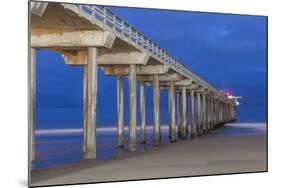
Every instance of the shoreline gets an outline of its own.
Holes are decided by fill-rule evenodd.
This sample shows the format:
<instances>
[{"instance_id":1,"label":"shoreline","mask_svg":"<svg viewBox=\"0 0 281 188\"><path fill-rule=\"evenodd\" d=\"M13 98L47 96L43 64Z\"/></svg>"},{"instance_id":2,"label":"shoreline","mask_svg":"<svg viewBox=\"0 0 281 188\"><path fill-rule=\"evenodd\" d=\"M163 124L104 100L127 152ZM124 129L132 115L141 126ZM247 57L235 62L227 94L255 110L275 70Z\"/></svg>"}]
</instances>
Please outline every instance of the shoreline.
<instances>
[{"instance_id":1,"label":"shoreline","mask_svg":"<svg viewBox=\"0 0 281 188\"><path fill-rule=\"evenodd\" d=\"M222 130L230 127L226 126L215 130L194 140L179 140L175 143L169 143L143 151L139 151L132 153L128 152L109 160L83 161L79 163L62 166L53 167L48 169L41 169L33 171L31 176L32 186L36 186L58 184L71 184L93 182L115 181L139 179L161 178L168 177L191 176L232 173L237 173L259 171L267 171L267 166L266 133L254 135L255 134L235 136L220 135ZM243 129L239 125L236 129Z\"/></svg>"}]
</instances>

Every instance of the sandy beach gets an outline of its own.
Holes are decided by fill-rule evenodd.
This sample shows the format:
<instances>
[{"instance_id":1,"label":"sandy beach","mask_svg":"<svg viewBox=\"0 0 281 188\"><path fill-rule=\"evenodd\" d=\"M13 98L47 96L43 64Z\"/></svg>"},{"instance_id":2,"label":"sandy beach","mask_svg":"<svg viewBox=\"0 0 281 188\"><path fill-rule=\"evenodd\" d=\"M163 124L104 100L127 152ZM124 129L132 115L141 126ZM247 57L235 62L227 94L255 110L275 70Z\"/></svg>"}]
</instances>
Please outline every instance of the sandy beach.
<instances>
[{"instance_id":1,"label":"sandy beach","mask_svg":"<svg viewBox=\"0 0 281 188\"><path fill-rule=\"evenodd\" d=\"M214 130L211 132L193 140L179 140L175 143L164 144L158 147L132 153L125 153L110 160L83 161L79 163L46 169L34 170L31 177L32 186L38 186L68 184L127 180L159 178L168 177L191 176L231 173L254 172L261 172L267 170L266 130L266 124L261 123L259 124L229 124L222 128Z\"/></svg>"}]
</instances>

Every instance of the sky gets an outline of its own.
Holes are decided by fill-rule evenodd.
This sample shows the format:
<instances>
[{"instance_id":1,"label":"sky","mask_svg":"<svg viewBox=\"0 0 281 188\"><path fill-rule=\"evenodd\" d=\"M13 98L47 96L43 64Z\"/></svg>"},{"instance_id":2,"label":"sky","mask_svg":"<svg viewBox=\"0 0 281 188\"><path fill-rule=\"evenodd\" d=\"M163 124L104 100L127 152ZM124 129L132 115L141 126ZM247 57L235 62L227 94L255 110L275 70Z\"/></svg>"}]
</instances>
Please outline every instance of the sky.
<instances>
[{"instance_id":1,"label":"sky","mask_svg":"<svg viewBox=\"0 0 281 188\"><path fill-rule=\"evenodd\" d=\"M260 16L249 16L193 12L145 9L110 7L114 12L170 53L195 73L218 89L229 89L233 95L242 96L237 117L239 122L265 122L267 105L267 39L267 18ZM65 65L59 53L46 50L37 50L37 119L39 128L68 127L81 127L82 123L83 85L83 72L82 67ZM98 126L116 126L117 120L117 83L116 78L103 75L100 68L98 74L98 95L97 118ZM152 88L146 87L146 108L147 124L153 124L153 97ZM168 97L167 92L161 92L161 123L168 124ZM125 105L124 117L125 125L129 123L128 84L129 80L125 79L124 105ZM68 124L57 122L69 122ZM137 90L139 97L139 86Z\"/></svg>"}]
</instances>

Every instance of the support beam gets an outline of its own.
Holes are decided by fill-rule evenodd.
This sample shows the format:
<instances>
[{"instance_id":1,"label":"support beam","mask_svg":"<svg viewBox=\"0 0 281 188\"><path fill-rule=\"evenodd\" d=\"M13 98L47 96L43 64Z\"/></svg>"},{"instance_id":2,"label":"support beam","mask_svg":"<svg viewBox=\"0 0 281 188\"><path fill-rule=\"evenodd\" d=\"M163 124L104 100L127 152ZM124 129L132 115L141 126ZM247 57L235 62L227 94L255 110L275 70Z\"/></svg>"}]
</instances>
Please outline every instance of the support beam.
<instances>
[{"instance_id":1,"label":"support beam","mask_svg":"<svg viewBox=\"0 0 281 188\"><path fill-rule=\"evenodd\" d=\"M130 65L129 83L130 95L130 117L129 134L129 151L135 151L136 149L136 65Z\"/></svg>"},{"instance_id":2,"label":"support beam","mask_svg":"<svg viewBox=\"0 0 281 188\"><path fill-rule=\"evenodd\" d=\"M70 48L93 47L102 47L111 48L114 42L116 37L113 33L109 31L87 30L80 31L74 30L41 30L37 30L33 29L31 35L31 47L42 48L65 48L72 47Z\"/></svg>"},{"instance_id":3,"label":"support beam","mask_svg":"<svg viewBox=\"0 0 281 188\"><path fill-rule=\"evenodd\" d=\"M160 145L160 92L159 81L159 77L158 75L154 75L153 86L153 100L154 116L153 133L153 142L154 146L156 146Z\"/></svg>"},{"instance_id":4,"label":"support beam","mask_svg":"<svg viewBox=\"0 0 281 188\"><path fill-rule=\"evenodd\" d=\"M186 86L190 86L192 84L192 80L190 79L183 79L185 80L181 80L177 82L175 82L176 87L177 86L184 86L182 85Z\"/></svg>"},{"instance_id":5,"label":"support beam","mask_svg":"<svg viewBox=\"0 0 281 188\"><path fill-rule=\"evenodd\" d=\"M170 129L170 142L175 142L176 140L176 135L175 114L175 95L174 86L174 82L170 82L169 85L170 83L169 94L169 105L170 109L169 111L170 115L169 113L170 127L169 125Z\"/></svg>"},{"instance_id":6,"label":"support beam","mask_svg":"<svg viewBox=\"0 0 281 188\"><path fill-rule=\"evenodd\" d=\"M88 78L88 66L86 65L83 66L83 72L84 70L83 75L83 150L84 154L86 152L87 140L87 110L88 98L87 99L88 91L87 93L88 86L88 82L87 84Z\"/></svg>"},{"instance_id":7,"label":"support beam","mask_svg":"<svg viewBox=\"0 0 281 188\"><path fill-rule=\"evenodd\" d=\"M30 169L33 169L33 163L35 160L35 138L36 118L36 49L32 48L30 50L29 71L29 153Z\"/></svg>"},{"instance_id":8,"label":"support beam","mask_svg":"<svg viewBox=\"0 0 281 188\"><path fill-rule=\"evenodd\" d=\"M148 75L161 74L165 74L168 72L169 68L169 66L167 65L138 65L137 68L137 75ZM102 65L103 74L111 76L121 75L125 76L129 74L129 66L125 65Z\"/></svg>"},{"instance_id":9,"label":"support beam","mask_svg":"<svg viewBox=\"0 0 281 188\"><path fill-rule=\"evenodd\" d=\"M87 90L87 96L88 100L87 109L87 127L86 125L87 135L86 146L85 159L95 159L96 157L96 116L97 96L97 68L98 68L97 64L97 60L98 52L97 48L90 47L89 49L88 47L88 59Z\"/></svg>"},{"instance_id":10,"label":"support beam","mask_svg":"<svg viewBox=\"0 0 281 188\"><path fill-rule=\"evenodd\" d=\"M140 106L141 122L141 144L145 144L146 142L146 122L145 105L145 86L144 82L140 82Z\"/></svg>"},{"instance_id":11,"label":"support beam","mask_svg":"<svg viewBox=\"0 0 281 188\"><path fill-rule=\"evenodd\" d=\"M140 52L119 52L117 53L107 53L100 55L98 61L99 65L127 65L134 64L145 65L150 57L148 53Z\"/></svg>"},{"instance_id":12,"label":"support beam","mask_svg":"<svg viewBox=\"0 0 281 188\"><path fill-rule=\"evenodd\" d=\"M182 92L181 90L182 96L182 116L181 137L182 139L186 139L187 137L186 133L187 131L186 132L187 126L187 103L186 98L187 100L186 93L186 86L182 86Z\"/></svg>"},{"instance_id":13,"label":"support beam","mask_svg":"<svg viewBox=\"0 0 281 188\"><path fill-rule=\"evenodd\" d=\"M177 73L167 73L169 74L162 75L158 75L159 79L159 81L164 82L160 84L162 85L160 86L169 86L168 82L173 81L179 81L181 79L181 75L180 75ZM154 77L150 75L145 75L147 76L142 75L138 75L137 78L138 81L152 82L154 79Z\"/></svg>"},{"instance_id":14,"label":"support beam","mask_svg":"<svg viewBox=\"0 0 281 188\"><path fill-rule=\"evenodd\" d=\"M195 138L196 133L195 126L195 115L194 104L195 106L194 101L194 90L191 90L190 93L190 101L191 117L191 139Z\"/></svg>"},{"instance_id":15,"label":"support beam","mask_svg":"<svg viewBox=\"0 0 281 188\"><path fill-rule=\"evenodd\" d=\"M177 132L178 130L178 138L182 137L181 136L181 122L182 124L181 119L181 104L180 97L181 99L181 94L179 91L177 94L177 112L178 122L177 120L178 127Z\"/></svg>"},{"instance_id":16,"label":"support beam","mask_svg":"<svg viewBox=\"0 0 281 188\"><path fill-rule=\"evenodd\" d=\"M45 11L47 7L48 3L42 2L32 2L31 0L30 5L30 12L33 14L41 17Z\"/></svg>"},{"instance_id":17,"label":"support beam","mask_svg":"<svg viewBox=\"0 0 281 188\"><path fill-rule=\"evenodd\" d=\"M123 147L124 145L124 83L123 78L122 76L118 76L117 79L117 103L118 113L117 111L118 119L118 147Z\"/></svg>"},{"instance_id":18,"label":"support beam","mask_svg":"<svg viewBox=\"0 0 281 188\"><path fill-rule=\"evenodd\" d=\"M119 69L126 67L126 71L127 75L129 74L129 66L127 65L134 64L145 65L147 62L150 56L146 53L138 52L120 52L116 53L108 53L100 54L98 57L98 64L109 68L106 73L115 73L119 76L123 74L125 71ZM88 64L86 63L88 62L83 60L87 58L87 51L85 50L78 50L74 51L65 49L67 50L58 50L61 54L62 52L62 57L64 58L65 64L70 65L81 65ZM113 68L113 72L112 71Z\"/></svg>"}]
</instances>

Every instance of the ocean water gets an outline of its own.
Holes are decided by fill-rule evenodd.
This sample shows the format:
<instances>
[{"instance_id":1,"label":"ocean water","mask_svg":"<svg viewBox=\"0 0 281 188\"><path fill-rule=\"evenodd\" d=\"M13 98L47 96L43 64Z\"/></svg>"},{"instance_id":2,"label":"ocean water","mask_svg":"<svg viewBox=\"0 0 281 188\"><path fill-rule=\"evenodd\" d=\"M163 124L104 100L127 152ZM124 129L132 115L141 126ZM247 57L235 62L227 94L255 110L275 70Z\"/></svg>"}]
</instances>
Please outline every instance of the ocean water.
<instances>
[{"instance_id":1,"label":"ocean water","mask_svg":"<svg viewBox=\"0 0 281 188\"><path fill-rule=\"evenodd\" d=\"M39 169L46 168L79 162L79 161L83 160L83 141L82 128L74 128L40 129L36 130L36 158L34 166L35 169ZM121 155L128 152L128 127L125 127L124 135L125 141L125 147L121 149L117 147L117 127L104 127L102 128L97 128L97 160L109 160L116 156ZM218 129L212 132L216 136L234 136L257 135L262 135L266 134L266 123L232 123L226 125L224 128ZM144 146L139 144L140 138L140 132L138 127L137 134L137 150L144 150L153 148L153 131L152 126L147 126L146 133L147 131L147 144ZM161 143L164 145L169 143L168 134L168 126L161 125Z\"/></svg>"},{"instance_id":2,"label":"ocean water","mask_svg":"<svg viewBox=\"0 0 281 188\"><path fill-rule=\"evenodd\" d=\"M38 169L61 165L80 162L79 161L83 160L83 137L82 128L59 128L57 129L42 129L36 130L35 142L36 144L35 148L36 152L36 159L34 164L34 168ZM117 148L117 127L106 127L104 128L97 128L97 160L108 160L115 156L121 155L124 153L128 152L128 127L124 127L124 148ZM147 140L147 144L144 146L139 143L140 139L140 131L138 126L137 130L137 150L142 150L149 149L153 147L153 131L152 126L147 126L146 132ZM161 126L161 142L164 144L169 143L168 134L168 126Z\"/></svg>"}]
</instances>

